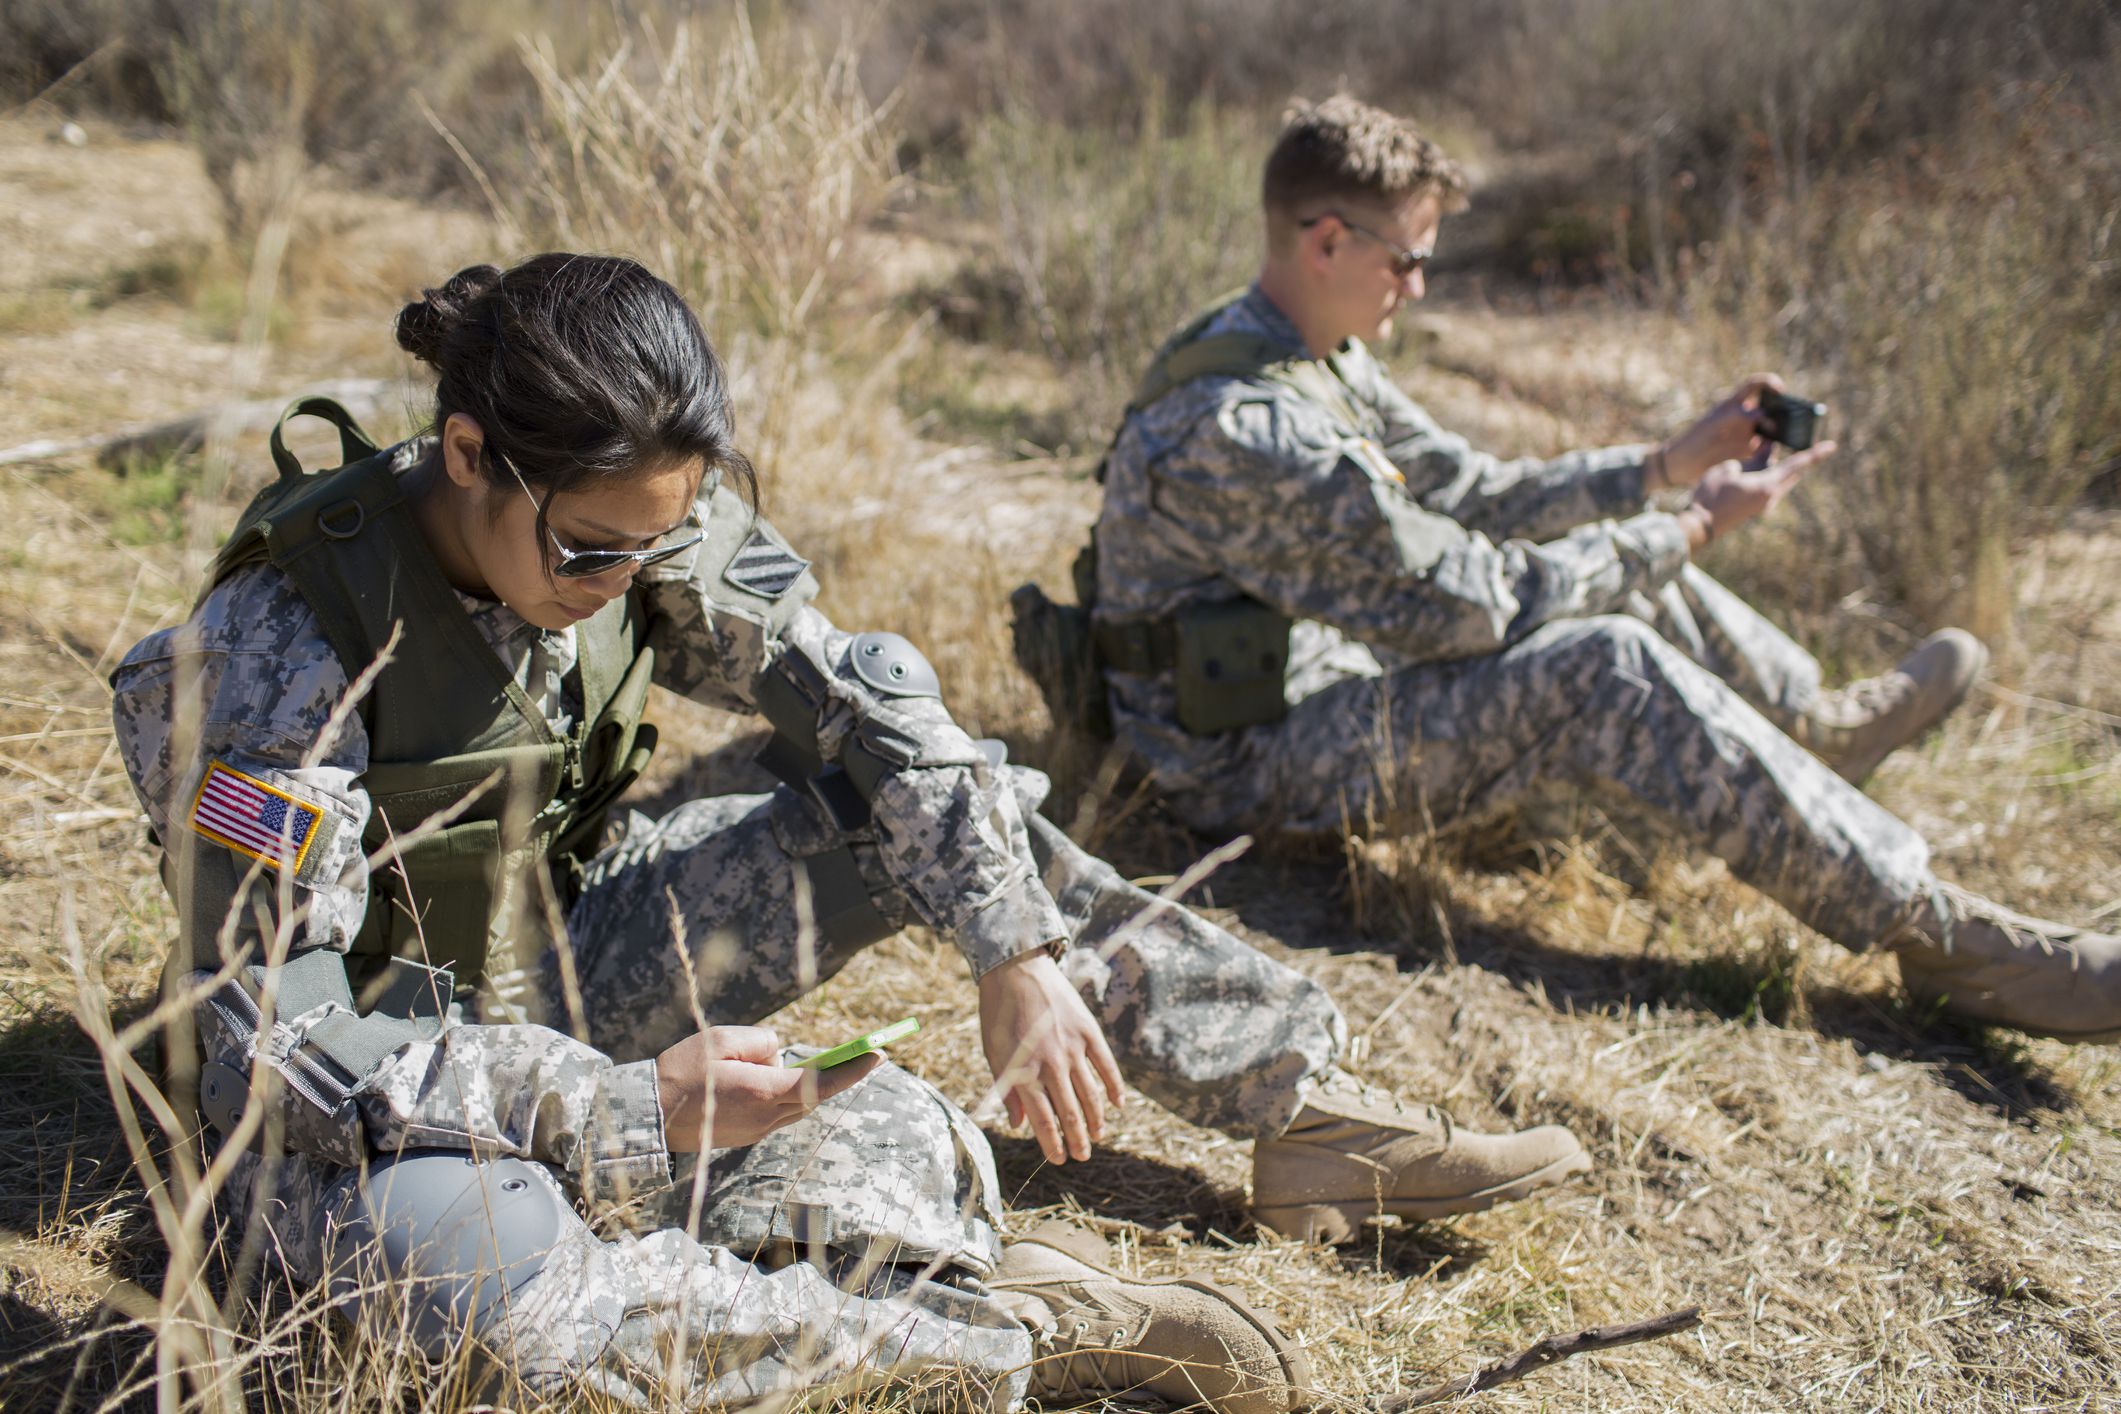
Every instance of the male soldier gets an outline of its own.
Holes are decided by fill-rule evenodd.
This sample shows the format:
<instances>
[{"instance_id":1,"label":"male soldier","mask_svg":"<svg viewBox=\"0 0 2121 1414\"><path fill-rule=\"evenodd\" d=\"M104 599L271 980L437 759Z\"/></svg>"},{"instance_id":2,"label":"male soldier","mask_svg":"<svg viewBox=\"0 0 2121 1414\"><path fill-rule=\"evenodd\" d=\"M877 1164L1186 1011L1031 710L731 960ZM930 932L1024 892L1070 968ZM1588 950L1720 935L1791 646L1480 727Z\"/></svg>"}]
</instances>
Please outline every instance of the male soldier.
<instances>
[{"instance_id":1,"label":"male soldier","mask_svg":"<svg viewBox=\"0 0 2121 1414\"><path fill-rule=\"evenodd\" d=\"M1817 662L1688 562L1709 541L1772 509L1832 443L1767 466L1757 404L1776 379L1753 377L1671 442L1507 463L1470 450L1397 389L1362 344L1385 335L1402 302L1419 297L1442 215L1464 204L1461 171L1407 122L1344 96L1295 108L1264 168L1266 254L1257 283L1181 331L1154 360L1109 454L1095 545L1094 631L1117 740L1198 830L1326 830L1397 801L1444 825L1580 792L1650 817L1848 948L1890 948L1910 989L1966 1017L2074 1040L2108 1039L2121 1030L2121 939L2025 919L1938 881L1921 838L1853 787L1889 751L1925 731L1961 699L1985 658L1969 635L1946 630L1885 678L1822 694ZM1678 514L1644 509L1650 493L1692 488Z\"/></svg>"}]
</instances>

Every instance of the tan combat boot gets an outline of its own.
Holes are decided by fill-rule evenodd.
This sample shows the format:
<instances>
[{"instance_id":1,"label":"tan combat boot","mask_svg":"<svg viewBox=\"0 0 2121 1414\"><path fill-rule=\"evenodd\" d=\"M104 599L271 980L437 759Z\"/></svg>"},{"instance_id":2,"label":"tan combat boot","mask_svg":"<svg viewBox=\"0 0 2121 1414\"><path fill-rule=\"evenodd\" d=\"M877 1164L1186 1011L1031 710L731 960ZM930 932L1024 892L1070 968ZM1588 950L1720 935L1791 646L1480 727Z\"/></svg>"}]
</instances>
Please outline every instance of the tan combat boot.
<instances>
[{"instance_id":1,"label":"tan combat boot","mask_svg":"<svg viewBox=\"0 0 2121 1414\"><path fill-rule=\"evenodd\" d=\"M2008 1026L2030 1034L2085 1044L2121 1040L2121 937L2068 927L2017 914L1978 896L1951 888L1946 895L1952 917L1942 928L1912 926L1882 944L1897 956L1904 986L1917 1000L1941 1002L1947 1012L1976 1022Z\"/></svg>"},{"instance_id":2,"label":"tan combat boot","mask_svg":"<svg viewBox=\"0 0 2121 1414\"><path fill-rule=\"evenodd\" d=\"M1004 1296L1032 1331L1035 1349L1029 1394L1056 1402L1141 1390L1175 1407L1207 1404L1223 1414L1282 1414L1309 1401L1310 1370L1305 1352L1221 1285L1191 1278L1128 1280L1090 1258L1103 1254L1103 1243L1085 1233L1063 1238L1048 1226L1007 1247L990 1289Z\"/></svg>"},{"instance_id":3,"label":"tan combat boot","mask_svg":"<svg viewBox=\"0 0 2121 1414\"><path fill-rule=\"evenodd\" d=\"M1825 694L1792 725L1790 734L1850 782L1861 784L1890 752L1926 733L1959 705L1987 663L1987 649L1969 633L1952 627L1932 634L1893 671Z\"/></svg>"},{"instance_id":4,"label":"tan combat boot","mask_svg":"<svg viewBox=\"0 0 2121 1414\"><path fill-rule=\"evenodd\" d=\"M1485 1135L1459 1129L1448 1116L1431 1107L1410 1107L1386 1090L1364 1084L1336 1068L1316 1083L1287 1131L1279 1139L1258 1141L1254 1148L1253 1213L1256 1222L1286 1236L1334 1244L1355 1241L1365 1220L1386 1215L1412 1221L1486 1209L1591 1169L1590 1159L1573 1135L1561 1126L1545 1126L1510 1135Z\"/></svg>"}]
</instances>

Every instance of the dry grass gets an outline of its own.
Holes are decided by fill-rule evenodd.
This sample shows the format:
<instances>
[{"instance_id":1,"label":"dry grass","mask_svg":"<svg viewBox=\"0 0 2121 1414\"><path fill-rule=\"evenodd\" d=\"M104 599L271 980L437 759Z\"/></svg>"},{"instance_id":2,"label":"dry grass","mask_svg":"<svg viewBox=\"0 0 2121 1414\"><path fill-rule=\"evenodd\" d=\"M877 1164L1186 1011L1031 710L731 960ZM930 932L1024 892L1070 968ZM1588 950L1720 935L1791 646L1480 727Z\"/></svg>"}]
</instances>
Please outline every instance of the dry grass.
<instances>
[{"instance_id":1,"label":"dry grass","mask_svg":"<svg viewBox=\"0 0 2121 1414\"><path fill-rule=\"evenodd\" d=\"M1749 891L1590 817L1563 843L1511 854L1461 841L1354 840L1343 854L1246 856L1194 895L1214 916L1326 983L1348 1012L1361 1068L1478 1126L1562 1120L1592 1145L1599 1171L1571 1190L1336 1253L1264 1240L1244 1220L1245 1150L1134 1101L1091 1163L1050 1168L1025 1139L996 1134L1004 1180L1017 1213L1083 1212L1109 1232L1128 1267L1204 1269L1237 1285L1310 1342L1321 1386L1338 1399L1439 1378L1558 1330L1702 1303L1710 1319L1696 1336L1582 1360L1485 1399L1492 1409L2104 1409L2121 1373L2121 1062L2112 1048L2071 1049L1938 1025L1897 1002L1886 965L1828 947ZM304 1412L466 1405L454 1374L418 1378L384 1345L339 1334L304 1296L266 1282L219 1313L216 1253L175 1259L80 1013L132 1023L148 1005L170 920L107 729L104 674L127 643L184 610L197 560L261 472L257 447L216 449L219 478L123 478L84 466L0 470L0 513L15 532L0 559L0 786L14 812L0 849L0 1373L0 1409L149 1407L157 1363L212 1348L251 1406ZM963 718L1040 760L1047 726L1006 653L1003 596L1026 571L1055 579L1095 502L1076 465L1022 454L1004 402L985 445L898 410L902 374L950 383L966 352L901 305L911 259L884 224L849 253L820 245L809 258L862 264L823 335L766 343L808 277L702 267L694 291L723 305L748 429L772 429L761 461L769 512L817 562L838 622L905 631L928 647ZM1875 791L1937 842L1941 867L1969 884L2075 919L2113 915L2121 854L2121 626L2112 523L2090 517L2015 543L2008 673L1935 743L1887 766ZM4 335L8 439L94 429L114 419L104 368L120 373L125 420L324 373L397 371L382 331L399 298L495 241L490 226L318 187L293 203L286 265L261 310L201 324L196 291L160 289L66 311L64 328ZM1438 309L1406 352L1415 393L1502 450L1538 450L1663 430L1707 395L1717 336L1641 311L1587 307L1541 320L1469 304ZM942 943L916 932L884 944L775 1022L789 1038L820 1039L911 1012L925 1024L900 1059L969 1105L982 1077L971 989ZM192 209L206 178L180 150L108 140L55 167L36 126L0 126L0 171L45 171L26 219L44 234L33 274L8 266L0 301L67 282L102 289L115 260L96 198L105 171L159 172L173 213ZM612 133L744 75L742 52L711 64L672 42L659 67L545 75L546 120ZM589 235L634 245L711 191L742 152L696 130L634 148L651 165L574 168L595 178L517 220L580 221L628 174L653 173L662 201ZM661 701L667 750L650 799L727 783L737 723ZM1176 873L1206 848L1145 809L1094 822L1107 853L1135 876ZM837 167L784 122L778 153L809 151L865 218L895 196L888 143ZM834 83L832 54L776 57L789 92L838 93L860 129L872 116ZM1894 647L1897 607L1836 642L1854 666L1873 668ZM1026 397L1053 397L1037 362L1003 362ZM174 1269L189 1312L158 1309Z\"/></svg>"}]
</instances>

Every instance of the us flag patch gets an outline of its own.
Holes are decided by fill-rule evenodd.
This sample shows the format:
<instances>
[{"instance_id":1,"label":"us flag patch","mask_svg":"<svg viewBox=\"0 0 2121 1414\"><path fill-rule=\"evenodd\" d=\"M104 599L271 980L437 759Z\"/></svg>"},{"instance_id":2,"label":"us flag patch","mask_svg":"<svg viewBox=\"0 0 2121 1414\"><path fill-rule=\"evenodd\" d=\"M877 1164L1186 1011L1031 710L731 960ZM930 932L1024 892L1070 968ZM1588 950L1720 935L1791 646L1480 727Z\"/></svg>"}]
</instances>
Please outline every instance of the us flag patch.
<instances>
[{"instance_id":1,"label":"us flag patch","mask_svg":"<svg viewBox=\"0 0 2121 1414\"><path fill-rule=\"evenodd\" d=\"M202 783L188 822L198 833L273 868L299 870L320 829L321 812L278 789L215 761Z\"/></svg>"},{"instance_id":2,"label":"us flag patch","mask_svg":"<svg viewBox=\"0 0 2121 1414\"><path fill-rule=\"evenodd\" d=\"M741 590L771 600L778 599L794 586L809 567L809 562L757 530L753 530L723 572L723 579Z\"/></svg>"}]
</instances>

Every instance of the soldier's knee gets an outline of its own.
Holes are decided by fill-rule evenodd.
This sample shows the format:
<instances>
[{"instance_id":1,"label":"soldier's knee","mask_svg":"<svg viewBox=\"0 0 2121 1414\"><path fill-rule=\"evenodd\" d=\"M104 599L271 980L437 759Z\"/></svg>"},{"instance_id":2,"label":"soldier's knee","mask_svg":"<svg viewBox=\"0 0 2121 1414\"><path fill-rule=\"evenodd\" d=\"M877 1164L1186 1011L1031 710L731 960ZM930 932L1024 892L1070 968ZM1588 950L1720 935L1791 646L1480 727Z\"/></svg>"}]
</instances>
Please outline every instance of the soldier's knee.
<instances>
[{"instance_id":1,"label":"soldier's knee","mask_svg":"<svg viewBox=\"0 0 2121 1414\"><path fill-rule=\"evenodd\" d=\"M1677 652L1649 623L1627 615L1605 615L1579 621L1577 643L1599 669L1609 672L1616 669L1630 678L1646 682L1662 676L1664 662Z\"/></svg>"},{"instance_id":2,"label":"soldier's knee","mask_svg":"<svg viewBox=\"0 0 2121 1414\"><path fill-rule=\"evenodd\" d=\"M1020 807L1027 816L1036 813L1051 791L1051 780L1045 773L1035 768L1010 762L1004 768L1005 778Z\"/></svg>"},{"instance_id":3,"label":"soldier's knee","mask_svg":"<svg viewBox=\"0 0 2121 1414\"><path fill-rule=\"evenodd\" d=\"M489 1336L504 1318L511 1297L537 1276L554 1250L582 1224L552 1179L536 1165L510 1157L481 1162L457 1151L406 1151L373 1163L365 1175L348 1175L326 1196L324 1244L328 1296L348 1317L402 1318L409 1340L431 1355L447 1353L467 1335Z\"/></svg>"}]
</instances>

